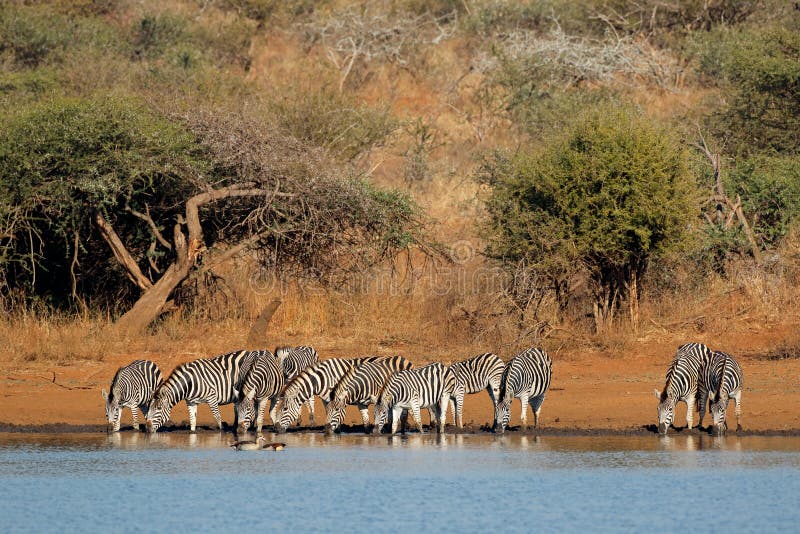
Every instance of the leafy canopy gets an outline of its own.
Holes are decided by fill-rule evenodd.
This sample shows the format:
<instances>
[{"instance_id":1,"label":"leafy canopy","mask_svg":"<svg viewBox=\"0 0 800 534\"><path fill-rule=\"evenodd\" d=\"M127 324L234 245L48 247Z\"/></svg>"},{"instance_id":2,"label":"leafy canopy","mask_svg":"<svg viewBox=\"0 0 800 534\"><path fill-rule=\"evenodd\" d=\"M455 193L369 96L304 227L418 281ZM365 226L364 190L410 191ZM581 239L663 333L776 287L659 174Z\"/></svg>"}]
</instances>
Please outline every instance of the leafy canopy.
<instances>
[{"instance_id":1,"label":"leafy canopy","mask_svg":"<svg viewBox=\"0 0 800 534\"><path fill-rule=\"evenodd\" d=\"M510 266L523 261L533 269L554 279L570 275L583 265L603 293L622 290L632 274L642 274L649 258L681 244L695 216L695 182L688 170L685 152L672 134L643 117L623 108L611 108L589 112L564 134L554 138L542 149L492 161L485 164L479 178L492 188L487 201L488 219L485 225L488 255Z\"/></svg>"}]
</instances>

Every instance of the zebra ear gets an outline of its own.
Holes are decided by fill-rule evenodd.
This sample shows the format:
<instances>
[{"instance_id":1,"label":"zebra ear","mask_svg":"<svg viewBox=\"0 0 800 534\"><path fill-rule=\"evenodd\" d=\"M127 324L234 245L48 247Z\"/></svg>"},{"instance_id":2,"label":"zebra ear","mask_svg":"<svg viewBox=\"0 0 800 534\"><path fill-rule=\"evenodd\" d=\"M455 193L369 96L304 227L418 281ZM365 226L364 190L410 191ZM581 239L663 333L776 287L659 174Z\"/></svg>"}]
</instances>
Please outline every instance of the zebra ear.
<instances>
[{"instance_id":1,"label":"zebra ear","mask_svg":"<svg viewBox=\"0 0 800 534\"><path fill-rule=\"evenodd\" d=\"M234 388L233 391L234 396L236 399L240 399L241 392Z\"/></svg>"},{"instance_id":2,"label":"zebra ear","mask_svg":"<svg viewBox=\"0 0 800 534\"><path fill-rule=\"evenodd\" d=\"M661 400L661 392L660 392L656 389L654 389L654 391L655 397Z\"/></svg>"},{"instance_id":3,"label":"zebra ear","mask_svg":"<svg viewBox=\"0 0 800 534\"><path fill-rule=\"evenodd\" d=\"M255 394L255 390L253 389L252 388L246 396L249 400L253 400Z\"/></svg>"},{"instance_id":4,"label":"zebra ear","mask_svg":"<svg viewBox=\"0 0 800 534\"><path fill-rule=\"evenodd\" d=\"M108 394L105 389L102 389L101 392L103 399L107 401L108 399Z\"/></svg>"}]
</instances>

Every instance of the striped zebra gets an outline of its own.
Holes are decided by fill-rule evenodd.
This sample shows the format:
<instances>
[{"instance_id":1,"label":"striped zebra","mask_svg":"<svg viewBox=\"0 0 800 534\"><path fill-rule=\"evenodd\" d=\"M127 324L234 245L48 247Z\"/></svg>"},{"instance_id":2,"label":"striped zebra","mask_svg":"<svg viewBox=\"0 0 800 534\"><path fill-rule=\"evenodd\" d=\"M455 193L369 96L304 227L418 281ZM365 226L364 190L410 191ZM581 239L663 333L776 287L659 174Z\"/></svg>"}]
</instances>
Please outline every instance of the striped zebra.
<instances>
[{"instance_id":1,"label":"striped zebra","mask_svg":"<svg viewBox=\"0 0 800 534\"><path fill-rule=\"evenodd\" d=\"M319 396L326 408L330 401L335 387L350 370L364 363L379 359L379 357L362 357L364 358L346 359L334 358L325 360L304 370L287 385L283 395L283 400L277 415L277 421L274 426L276 432L281 433L299 419L302 405L309 402L313 402L314 396Z\"/></svg>"},{"instance_id":2,"label":"striped zebra","mask_svg":"<svg viewBox=\"0 0 800 534\"><path fill-rule=\"evenodd\" d=\"M297 347L281 347L277 348L275 354L277 358L279 366L282 371L285 384L288 384L304 370L315 365L319 362L317 351L313 348L309 346L299 346ZM312 396L306 403L309 414L310 424L315 426L314 400Z\"/></svg>"},{"instance_id":3,"label":"striped zebra","mask_svg":"<svg viewBox=\"0 0 800 534\"><path fill-rule=\"evenodd\" d=\"M258 353L244 350L231 352L211 358L194 360L180 365L175 369L155 394L147 420L148 432L155 432L169 419L172 408L182 400L186 401L189 414L191 431L195 431L197 406L200 402L208 404L219 428L224 429L218 406L238 402L237 394Z\"/></svg>"},{"instance_id":4,"label":"striped zebra","mask_svg":"<svg viewBox=\"0 0 800 534\"><path fill-rule=\"evenodd\" d=\"M261 433L267 400L270 404L270 417L274 425L276 415L275 410L279 397L284 387L284 376L280 369L277 358L270 351L254 351L255 357L254 361L242 384L240 391L234 391L238 401L236 408L237 418L239 425L239 430L243 432L248 430L251 424L255 420L257 433Z\"/></svg>"},{"instance_id":5,"label":"striped zebra","mask_svg":"<svg viewBox=\"0 0 800 534\"><path fill-rule=\"evenodd\" d=\"M676 402L685 402L687 406L687 425L690 430L693 425L693 412L698 400L698 389L701 389L699 397L705 396L700 383L701 372L711 359L711 351L706 345L698 343L687 343L679 347L667 371L665 385L663 391L654 390L656 396L660 402L658 406L658 429L660 434L666 434L669 427L673 422ZM704 413L700 413L700 422L701 426Z\"/></svg>"},{"instance_id":6,"label":"striped zebra","mask_svg":"<svg viewBox=\"0 0 800 534\"><path fill-rule=\"evenodd\" d=\"M439 363L432 363L422 367L398 372L389 378L375 407L373 433L380 434L391 410L391 434L396 433L402 412L406 409L410 411L420 433L423 432L420 416L420 408L432 408L431 426L436 422L438 433L444 433L447 408L451 396L456 386L456 378L451 368Z\"/></svg>"},{"instance_id":7,"label":"striped zebra","mask_svg":"<svg viewBox=\"0 0 800 534\"><path fill-rule=\"evenodd\" d=\"M369 424L368 406L377 402L386 382L396 372L410 369L413 367L410 361L400 356L378 358L371 362L364 363L354 368L345 375L337 386L331 400L327 406L327 418L326 431L330 433L336 430L343 422L346 405L357 405L366 431Z\"/></svg>"},{"instance_id":8,"label":"striped zebra","mask_svg":"<svg viewBox=\"0 0 800 534\"><path fill-rule=\"evenodd\" d=\"M154 362L147 360L136 360L126 366L118 369L111 383L108 394L103 388L102 393L105 403L107 422L113 425L113 431L117 432L120 428L122 408L128 407L132 414L134 430L139 430L138 410L140 409L146 418L153 395L163 382L162 372Z\"/></svg>"},{"instance_id":9,"label":"striped zebra","mask_svg":"<svg viewBox=\"0 0 800 534\"><path fill-rule=\"evenodd\" d=\"M714 351L711 358L702 375L702 381L705 389L708 393L708 400L710 404L709 411L712 417L714 426L720 435L727 431L726 412L729 400L733 398L735 402L735 411L737 422L737 431L741 430L741 401L743 381L743 373L737 361L730 355L720 351Z\"/></svg>"},{"instance_id":10,"label":"striped zebra","mask_svg":"<svg viewBox=\"0 0 800 534\"><path fill-rule=\"evenodd\" d=\"M458 429L463 428L463 418L462 413L465 394L472 394L487 390L493 403L493 410L495 412L499 396L500 386L505 364L498 356L492 353L484 353L460 362L453 363L450 367L456 377L455 387L452 394L454 417Z\"/></svg>"},{"instance_id":11,"label":"striped zebra","mask_svg":"<svg viewBox=\"0 0 800 534\"><path fill-rule=\"evenodd\" d=\"M508 363L502 375L499 397L495 412L495 431L503 433L509 422L511 403L514 398L519 398L521 402L521 420L523 428L527 428L527 407L529 402L534 415L534 428L538 427L539 417L542 405L551 380L552 370L552 361L543 349L529 348L512 358Z\"/></svg>"}]
</instances>

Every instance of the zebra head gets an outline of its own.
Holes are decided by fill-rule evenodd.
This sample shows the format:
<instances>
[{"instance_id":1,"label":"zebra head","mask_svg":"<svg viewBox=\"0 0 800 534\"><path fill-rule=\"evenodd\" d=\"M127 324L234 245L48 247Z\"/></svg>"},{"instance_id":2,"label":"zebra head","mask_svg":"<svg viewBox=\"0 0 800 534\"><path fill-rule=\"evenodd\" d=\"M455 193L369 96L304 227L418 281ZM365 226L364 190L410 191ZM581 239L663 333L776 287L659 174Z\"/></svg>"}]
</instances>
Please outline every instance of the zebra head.
<instances>
[{"instance_id":1,"label":"zebra head","mask_svg":"<svg viewBox=\"0 0 800 534\"><path fill-rule=\"evenodd\" d=\"M373 434L380 434L383 427L388 420L389 406L391 400L384 397L382 397L375 406L374 411L374 421Z\"/></svg>"},{"instance_id":2,"label":"zebra head","mask_svg":"<svg viewBox=\"0 0 800 534\"><path fill-rule=\"evenodd\" d=\"M658 406L658 429L660 434L666 435L669 427L673 423L675 410L676 400L668 395L666 390L660 393L657 389L653 391L660 402ZM688 409L692 409L694 407L689 407Z\"/></svg>"},{"instance_id":3,"label":"zebra head","mask_svg":"<svg viewBox=\"0 0 800 534\"><path fill-rule=\"evenodd\" d=\"M727 429L726 416L726 412L728 401L728 399L721 400L718 396L711 405L709 410L712 416L714 426L717 434L721 435L726 433Z\"/></svg>"},{"instance_id":4,"label":"zebra head","mask_svg":"<svg viewBox=\"0 0 800 534\"><path fill-rule=\"evenodd\" d=\"M342 423L345 415L345 403L344 399L340 397L333 398L326 408L327 412L327 417L326 432L329 433L336 431Z\"/></svg>"},{"instance_id":5,"label":"zebra head","mask_svg":"<svg viewBox=\"0 0 800 534\"><path fill-rule=\"evenodd\" d=\"M155 433L165 422L169 420L172 406L168 399L157 395L153 399L147 414L146 424L148 432Z\"/></svg>"},{"instance_id":6,"label":"zebra head","mask_svg":"<svg viewBox=\"0 0 800 534\"><path fill-rule=\"evenodd\" d=\"M113 425L113 431L116 432L120 430L121 412L121 408L113 390L109 394L103 389L101 392L105 402L105 406L107 421L108 423Z\"/></svg>"},{"instance_id":7,"label":"zebra head","mask_svg":"<svg viewBox=\"0 0 800 534\"><path fill-rule=\"evenodd\" d=\"M235 409L239 426L239 431L246 432L256 418L255 404L253 398L256 391L252 390L247 394L233 390L237 400Z\"/></svg>"},{"instance_id":8,"label":"zebra head","mask_svg":"<svg viewBox=\"0 0 800 534\"><path fill-rule=\"evenodd\" d=\"M511 403L513 399L510 395L502 399L497 403L495 411L495 432L502 434L509 423Z\"/></svg>"},{"instance_id":9,"label":"zebra head","mask_svg":"<svg viewBox=\"0 0 800 534\"><path fill-rule=\"evenodd\" d=\"M276 433L284 433L293 423L299 419L301 410L302 403L298 398L296 391L289 390L280 406L277 416L277 422L274 422L274 429Z\"/></svg>"}]
</instances>

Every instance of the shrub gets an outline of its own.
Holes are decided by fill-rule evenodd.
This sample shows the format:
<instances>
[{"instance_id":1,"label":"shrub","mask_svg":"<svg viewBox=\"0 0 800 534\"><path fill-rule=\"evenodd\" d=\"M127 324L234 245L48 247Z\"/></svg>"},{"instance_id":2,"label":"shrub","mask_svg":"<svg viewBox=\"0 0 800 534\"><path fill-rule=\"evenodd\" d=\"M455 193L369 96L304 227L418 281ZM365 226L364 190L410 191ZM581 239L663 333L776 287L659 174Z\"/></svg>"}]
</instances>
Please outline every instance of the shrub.
<instances>
[{"instance_id":1,"label":"shrub","mask_svg":"<svg viewBox=\"0 0 800 534\"><path fill-rule=\"evenodd\" d=\"M720 78L730 96L729 103L709 119L709 126L719 137L729 140L728 152L732 154L752 154L762 151L777 153L798 153L800 149L800 35L795 31L779 28L760 31L720 32L714 35L721 41L716 45L709 47L701 57L701 67L706 74Z\"/></svg>"},{"instance_id":2,"label":"shrub","mask_svg":"<svg viewBox=\"0 0 800 534\"><path fill-rule=\"evenodd\" d=\"M621 301L628 298L634 318L638 296L637 284L646 270L650 258L680 245L695 214L696 186L687 166L686 155L677 139L663 128L653 125L645 118L623 108L594 110L587 113L567 133L553 139L540 151L489 161L479 174L480 181L492 188L487 201L488 219L483 227L488 243L486 253L513 271L521 262L550 281L554 287L560 287L580 268L586 269L592 282L597 328L610 324Z\"/></svg>"},{"instance_id":3,"label":"shrub","mask_svg":"<svg viewBox=\"0 0 800 534\"><path fill-rule=\"evenodd\" d=\"M44 10L28 7L7 5L0 8L0 55L10 55L13 60L20 65L29 67L39 65L51 56L56 55L68 45L70 38L67 22L63 17Z\"/></svg>"}]
</instances>

